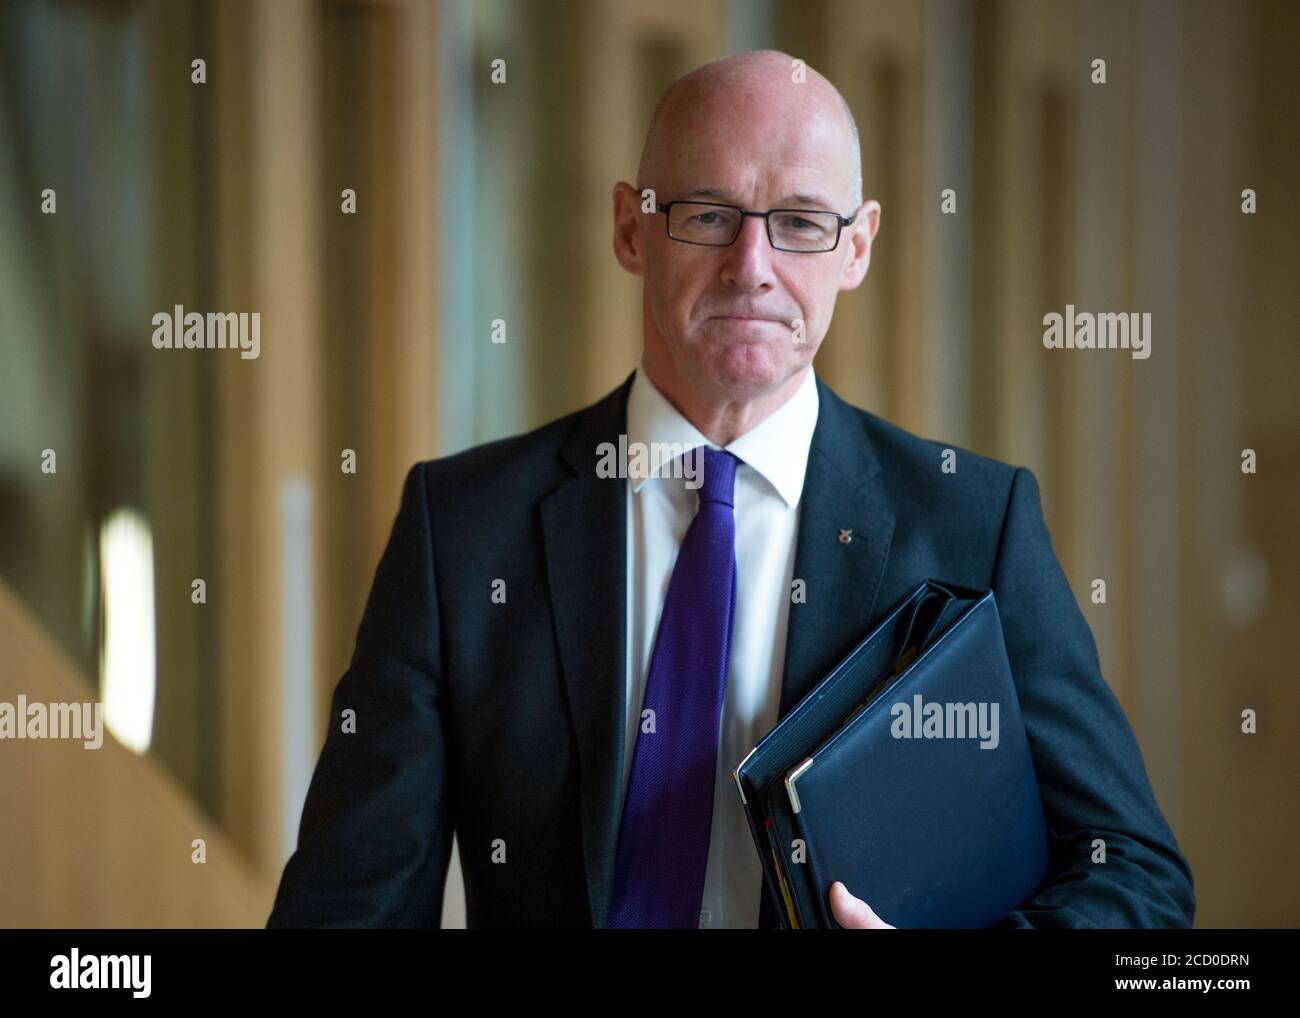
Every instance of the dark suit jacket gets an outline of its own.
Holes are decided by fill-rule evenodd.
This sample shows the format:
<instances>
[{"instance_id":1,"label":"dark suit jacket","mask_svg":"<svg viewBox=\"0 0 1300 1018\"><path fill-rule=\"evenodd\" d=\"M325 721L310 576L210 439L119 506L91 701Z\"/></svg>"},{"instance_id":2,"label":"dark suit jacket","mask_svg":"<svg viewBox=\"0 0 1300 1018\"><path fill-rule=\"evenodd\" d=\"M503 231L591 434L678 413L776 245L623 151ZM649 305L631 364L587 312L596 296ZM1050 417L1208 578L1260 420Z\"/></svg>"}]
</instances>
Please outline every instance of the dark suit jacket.
<instances>
[{"instance_id":1,"label":"dark suit jacket","mask_svg":"<svg viewBox=\"0 0 1300 1018\"><path fill-rule=\"evenodd\" d=\"M360 624L354 655L334 694L329 730L304 806L297 849L286 865L268 926L437 927L454 828L465 882L469 927L605 927L619 830L625 718L625 481L596 476L596 446L623 433L630 377L601 401L533 431L413 467ZM806 603L791 605L780 708L783 716L883 615L928 576L995 592L1054 848L1055 873L1037 895L1003 920L1005 926L1187 926L1195 914L1191 873L1154 798L1138 746L1118 702L1101 675L1094 641L1051 547L1033 474L959 449L954 474L940 471L941 449L841 400L818 378L820 405L802 497L794 576L806 580ZM1106 841L1106 863L1090 862L1094 837ZM777 923L760 881L763 927ZM341 732L341 711L356 711L356 733ZM495 579L506 581L506 603L491 600Z\"/></svg>"}]
</instances>

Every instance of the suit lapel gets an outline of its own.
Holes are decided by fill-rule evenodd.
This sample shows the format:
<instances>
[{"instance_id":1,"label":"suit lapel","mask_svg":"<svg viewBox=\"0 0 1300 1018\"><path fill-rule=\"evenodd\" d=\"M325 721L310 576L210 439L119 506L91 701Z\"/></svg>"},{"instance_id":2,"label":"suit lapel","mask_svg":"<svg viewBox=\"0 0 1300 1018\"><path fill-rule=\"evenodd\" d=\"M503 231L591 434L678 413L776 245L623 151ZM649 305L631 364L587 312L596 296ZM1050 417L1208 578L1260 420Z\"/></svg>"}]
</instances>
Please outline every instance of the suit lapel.
<instances>
[{"instance_id":1,"label":"suit lapel","mask_svg":"<svg viewBox=\"0 0 1300 1018\"><path fill-rule=\"evenodd\" d=\"M794 574L806 583L806 602L790 606L780 711L782 718L866 633L884 574L896 519L871 480L881 470L856 410L841 401L818 377L819 409L801 501ZM841 530L849 530L847 543L840 539Z\"/></svg>"},{"instance_id":2,"label":"suit lapel","mask_svg":"<svg viewBox=\"0 0 1300 1018\"><path fill-rule=\"evenodd\" d=\"M806 602L790 605L779 715L783 718L868 632L892 543L895 517L872 480L881 468L867 438L859 413L841 400L818 378L819 406L802 497L793 577L806 583ZM760 928L777 928L777 915L765 887L761 885ZM840 539L841 530L849 530L847 543Z\"/></svg>"},{"instance_id":3,"label":"suit lapel","mask_svg":"<svg viewBox=\"0 0 1300 1018\"><path fill-rule=\"evenodd\" d=\"M560 453L573 474L542 501L541 510L548 583L578 754L583 852L594 927L606 926L617 846L626 718L626 479L596 476L597 449L601 442L618 443L618 436L625 431L627 397L635 371L625 382L584 414Z\"/></svg>"}]
</instances>

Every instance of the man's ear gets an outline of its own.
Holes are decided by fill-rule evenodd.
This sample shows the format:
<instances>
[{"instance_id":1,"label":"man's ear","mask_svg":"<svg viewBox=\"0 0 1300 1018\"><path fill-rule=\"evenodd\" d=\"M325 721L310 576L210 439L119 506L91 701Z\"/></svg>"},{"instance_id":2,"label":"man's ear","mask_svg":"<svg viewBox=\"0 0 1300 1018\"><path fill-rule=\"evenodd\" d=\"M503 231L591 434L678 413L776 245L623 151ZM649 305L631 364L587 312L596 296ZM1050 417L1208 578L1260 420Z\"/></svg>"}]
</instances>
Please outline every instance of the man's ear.
<instances>
[{"instance_id":1,"label":"man's ear","mask_svg":"<svg viewBox=\"0 0 1300 1018\"><path fill-rule=\"evenodd\" d=\"M845 264L838 289L844 291L856 289L865 277L869 266L872 243L878 230L881 212L881 207L876 200L868 200L861 206L858 217L852 226L848 228L847 236L853 252Z\"/></svg>"},{"instance_id":2,"label":"man's ear","mask_svg":"<svg viewBox=\"0 0 1300 1018\"><path fill-rule=\"evenodd\" d=\"M642 210L643 201L639 192L626 181L620 181L615 185L612 196L613 216L613 250L620 265L631 274L642 277L645 273L644 248L645 231L642 229L646 215Z\"/></svg>"}]
</instances>

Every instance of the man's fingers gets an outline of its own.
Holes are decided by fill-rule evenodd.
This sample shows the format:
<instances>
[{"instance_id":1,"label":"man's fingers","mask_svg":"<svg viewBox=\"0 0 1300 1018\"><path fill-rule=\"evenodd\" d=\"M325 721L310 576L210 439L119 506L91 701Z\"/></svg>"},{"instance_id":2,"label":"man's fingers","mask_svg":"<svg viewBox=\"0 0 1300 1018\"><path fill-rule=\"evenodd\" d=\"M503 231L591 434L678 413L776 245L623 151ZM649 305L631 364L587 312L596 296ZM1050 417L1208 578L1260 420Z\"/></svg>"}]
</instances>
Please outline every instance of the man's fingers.
<instances>
[{"instance_id":1,"label":"man's fingers","mask_svg":"<svg viewBox=\"0 0 1300 1018\"><path fill-rule=\"evenodd\" d=\"M831 885L830 901L833 914L837 922L846 929L892 929L897 928L879 918L869 904L852 895L841 881L837 881Z\"/></svg>"}]
</instances>

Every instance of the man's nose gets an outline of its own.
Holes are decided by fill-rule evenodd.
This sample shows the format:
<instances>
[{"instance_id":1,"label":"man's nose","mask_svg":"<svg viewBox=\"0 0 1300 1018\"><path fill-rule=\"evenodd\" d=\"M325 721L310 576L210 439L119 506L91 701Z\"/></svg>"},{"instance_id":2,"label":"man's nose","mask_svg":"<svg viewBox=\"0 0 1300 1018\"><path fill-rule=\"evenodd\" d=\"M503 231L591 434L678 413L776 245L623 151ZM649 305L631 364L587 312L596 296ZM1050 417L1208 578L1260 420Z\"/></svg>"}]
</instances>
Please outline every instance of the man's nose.
<instances>
[{"instance_id":1,"label":"man's nose","mask_svg":"<svg viewBox=\"0 0 1300 1018\"><path fill-rule=\"evenodd\" d=\"M741 228L734 242L727 248L723 270L723 281L732 282L745 291L753 290L771 278L771 259L773 251L768 238L766 220L759 216L745 216L742 220Z\"/></svg>"}]
</instances>

